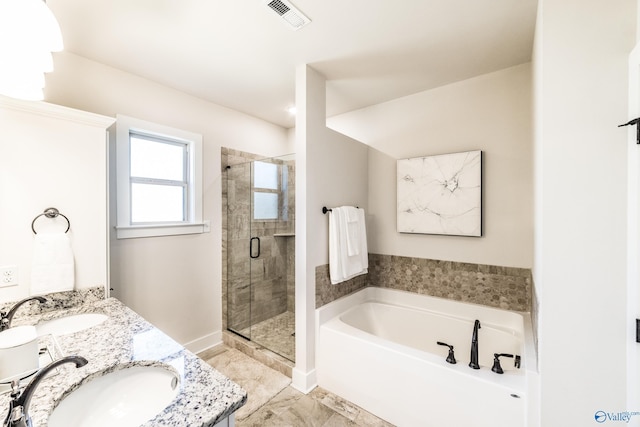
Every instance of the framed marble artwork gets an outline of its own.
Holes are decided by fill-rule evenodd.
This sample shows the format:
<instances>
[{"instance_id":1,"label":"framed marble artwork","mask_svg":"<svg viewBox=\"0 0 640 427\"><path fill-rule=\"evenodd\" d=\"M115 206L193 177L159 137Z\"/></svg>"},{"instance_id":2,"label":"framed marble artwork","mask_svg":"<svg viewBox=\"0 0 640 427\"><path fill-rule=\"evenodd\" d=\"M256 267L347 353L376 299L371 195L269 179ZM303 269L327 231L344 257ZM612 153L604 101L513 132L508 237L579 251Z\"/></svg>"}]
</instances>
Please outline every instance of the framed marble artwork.
<instances>
[{"instance_id":1,"label":"framed marble artwork","mask_svg":"<svg viewBox=\"0 0 640 427\"><path fill-rule=\"evenodd\" d=\"M401 233L433 234L482 237L482 150L397 160L397 230Z\"/></svg>"}]
</instances>

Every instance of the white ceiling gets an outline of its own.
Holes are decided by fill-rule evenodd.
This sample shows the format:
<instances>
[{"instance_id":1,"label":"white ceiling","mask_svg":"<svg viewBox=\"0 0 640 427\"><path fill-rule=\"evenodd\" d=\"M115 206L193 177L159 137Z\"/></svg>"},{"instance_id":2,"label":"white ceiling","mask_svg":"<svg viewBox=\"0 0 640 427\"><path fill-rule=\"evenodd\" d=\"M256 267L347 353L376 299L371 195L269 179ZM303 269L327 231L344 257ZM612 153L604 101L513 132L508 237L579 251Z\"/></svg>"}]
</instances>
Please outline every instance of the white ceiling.
<instances>
[{"instance_id":1,"label":"white ceiling","mask_svg":"<svg viewBox=\"0 0 640 427\"><path fill-rule=\"evenodd\" d=\"M285 110L295 102L295 68L301 64L309 64L327 77L327 116L335 115L526 62L531 59L537 0L292 0L293 4L313 22L295 32L261 0L48 0L48 4L60 23L66 50L87 58L146 78L193 95L288 128L294 126L294 118Z\"/></svg>"}]
</instances>

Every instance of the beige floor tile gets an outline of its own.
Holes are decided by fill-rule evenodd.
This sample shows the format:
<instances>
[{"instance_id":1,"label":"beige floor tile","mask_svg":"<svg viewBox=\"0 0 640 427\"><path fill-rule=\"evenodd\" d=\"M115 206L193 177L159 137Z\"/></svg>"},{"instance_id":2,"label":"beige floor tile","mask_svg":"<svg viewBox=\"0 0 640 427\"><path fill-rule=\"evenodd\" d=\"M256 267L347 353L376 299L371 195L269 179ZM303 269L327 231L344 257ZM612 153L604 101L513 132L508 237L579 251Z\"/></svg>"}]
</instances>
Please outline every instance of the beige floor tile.
<instances>
[{"instance_id":1,"label":"beige floor tile","mask_svg":"<svg viewBox=\"0 0 640 427\"><path fill-rule=\"evenodd\" d=\"M263 427L268 425L274 423L278 416L264 406L257 410L245 418L236 420L236 427Z\"/></svg>"},{"instance_id":2,"label":"beige floor tile","mask_svg":"<svg viewBox=\"0 0 640 427\"><path fill-rule=\"evenodd\" d=\"M206 350L197 354L197 356L206 361L225 351L226 351L227 347L223 345L221 345Z\"/></svg>"},{"instance_id":3,"label":"beige floor tile","mask_svg":"<svg viewBox=\"0 0 640 427\"><path fill-rule=\"evenodd\" d=\"M248 401L236 414L236 427L243 427L352 427L356 426L393 427L393 425L378 418L348 401L321 388L317 387L310 393L306 395L290 386L290 378L268 367L235 349L224 346L202 356L214 356L206 360L209 364L243 387L248 392Z\"/></svg>"},{"instance_id":4,"label":"beige floor tile","mask_svg":"<svg viewBox=\"0 0 640 427\"><path fill-rule=\"evenodd\" d=\"M354 422L343 416L337 413L333 414L322 427L355 427L357 426Z\"/></svg>"},{"instance_id":5,"label":"beige floor tile","mask_svg":"<svg viewBox=\"0 0 640 427\"><path fill-rule=\"evenodd\" d=\"M264 409L265 408L278 415L284 412L294 405L298 400L304 396L303 393L289 386L287 387L279 393L272 399L264 405Z\"/></svg>"},{"instance_id":6,"label":"beige floor tile","mask_svg":"<svg viewBox=\"0 0 640 427\"><path fill-rule=\"evenodd\" d=\"M336 395L329 393L325 393L320 400L320 402L334 411L352 421L356 418L360 411L360 408L348 401Z\"/></svg>"},{"instance_id":7,"label":"beige floor tile","mask_svg":"<svg viewBox=\"0 0 640 427\"><path fill-rule=\"evenodd\" d=\"M295 404L286 411L281 414L278 418L282 423L283 426L308 427L321 427L336 413L316 400L308 396L303 396L295 402Z\"/></svg>"},{"instance_id":8,"label":"beige floor tile","mask_svg":"<svg viewBox=\"0 0 640 427\"><path fill-rule=\"evenodd\" d=\"M238 384L246 390L248 394L248 398L247 403L236 412L236 419L241 419L247 417L270 400L282 390L290 384L291 380L284 375L258 362L235 349L227 348L226 351L220 353L206 362Z\"/></svg>"},{"instance_id":9,"label":"beige floor tile","mask_svg":"<svg viewBox=\"0 0 640 427\"><path fill-rule=\"evenodd\" d=\"M368 427L394 427L394 425L385 421L366 411L360 408L359 412L354 421L357 426Z\"/></svg>"}]
</instances>

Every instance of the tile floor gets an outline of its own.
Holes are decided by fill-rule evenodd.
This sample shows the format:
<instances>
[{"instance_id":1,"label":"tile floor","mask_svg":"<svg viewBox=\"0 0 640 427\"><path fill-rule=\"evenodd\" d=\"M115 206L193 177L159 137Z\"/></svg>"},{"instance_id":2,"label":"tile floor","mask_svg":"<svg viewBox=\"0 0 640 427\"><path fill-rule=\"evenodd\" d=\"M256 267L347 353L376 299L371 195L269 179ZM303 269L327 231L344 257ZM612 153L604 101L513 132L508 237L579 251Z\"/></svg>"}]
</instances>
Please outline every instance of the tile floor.
<instances>
[{"instance_id":1,"label":"tile floor","mask_svg":"<svg viewBox=\"0 0 640 427\"><path fill-rule=\"evenodd\" d=\"M302 427L307 426L320 427L365 426L393 427L392 425L349 402L320 388L315 389L306 395L290 386L290 378L264 365L235 349L225 346L199 355L209 364L243 387L248 393L248 402L236 414L236 427Z\"/></svg>"},{"instance_id":2,"label":"tile floor","mask_svg":"<svg viewBox=\"0 0 640 427\"><path fill-rule=\"evenodd\" d=\"M239 332L244 336L251 337L251 340L292 361L295 361L295 338L294 334L295 328L295 316L293 312L287 311L247 328Z\"/></svg>"}]
</instances>

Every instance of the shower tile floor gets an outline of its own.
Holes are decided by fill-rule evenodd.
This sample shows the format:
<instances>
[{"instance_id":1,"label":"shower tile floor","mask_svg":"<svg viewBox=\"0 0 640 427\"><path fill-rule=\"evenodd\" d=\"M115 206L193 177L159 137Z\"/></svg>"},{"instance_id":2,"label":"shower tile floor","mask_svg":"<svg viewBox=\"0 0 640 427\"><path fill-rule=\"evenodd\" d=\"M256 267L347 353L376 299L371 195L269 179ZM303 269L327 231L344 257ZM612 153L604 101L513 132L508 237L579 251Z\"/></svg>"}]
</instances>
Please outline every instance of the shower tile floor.
<instances>
[{"instance_id":1,"label":"shower tile floor","mask_svg":"<svg viewBox=\"0 0 640 427\"><path fill-rule=\"evenodd\" d=\"M393 427L393 425L378 418L352 403L318 387L306 395L290 386L290 378L266 366L246 355L230 347L223 346L211 352L199 355L205 359L207 363L244 388L248 394L248 401L236 414L236 427L323 427L360 426Z\"/></svg>"},{"instance_id":2,"label":"shower tile floor","mask_svg":"<svg viewBox=\"0 0 640 427\"><path fill-rule=\"evenodd\" d=\"M240 333L266 348L292 361L295 361L295 321L293 312L287 311L240 331Z\"/></svg>"}]
</instances>

